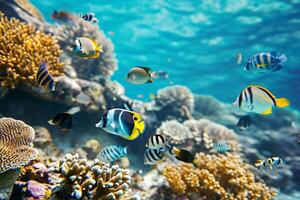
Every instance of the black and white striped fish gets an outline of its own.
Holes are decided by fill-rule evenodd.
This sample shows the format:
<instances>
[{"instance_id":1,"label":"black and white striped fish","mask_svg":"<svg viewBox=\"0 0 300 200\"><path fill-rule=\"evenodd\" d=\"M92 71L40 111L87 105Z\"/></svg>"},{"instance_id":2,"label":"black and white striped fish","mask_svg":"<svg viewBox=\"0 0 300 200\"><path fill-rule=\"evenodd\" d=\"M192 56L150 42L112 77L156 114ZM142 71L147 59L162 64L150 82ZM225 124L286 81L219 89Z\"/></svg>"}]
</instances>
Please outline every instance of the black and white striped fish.
<instances>
[{"instance_id":1,"label":"black and white striped fish","mask_svg":"<svg viewBox=\"0 0 300 200\"><path fill-rule=\"evenodd\" d=\"M234 106L238 107L247 112L252 112L260 114L267 115L272 113L272 107L274 106L282 108L285 107L289 106L289 100L285 98L276 98L270 91L265 88L261 86L255 85L250 85L242 91L233 104L233 106Z\"/></svg>"},{"instance_id":2,"label":"black and white striped fish","mask_svg":"<svg viewBox=\"0 0 300 200\"><path fill-rule=\"evenodd\" d=\"M148 140L145 146L148 148L157 149L164 147L167 145L170 139L171 138L164 135L157 134L152 136L148 139Z\"/></svg>"},{"instance_id":3,"label":"black and white striped fish","mask_svg":"<svg viewBox=\"0 0 300 200\"><path fill-rule=\"evenodd\" d=\"M147 165L152 165L156 164L160 162L164 159L166 155L165 154L165 150L164 148L160 148L154 149L149 148L147 149L146 150L144 154L144 164Z\"/></svg>"},{"instance_id":4,"label":"black and white striped fish","mask_svg":"<svg viewBox=\"0 0 300 200\"><path fill-rule=\"evenodd\" d=\"M113 145L109 146L107 146L103 148L97 156L97 158L104 162L110 163L120 159L121 158L126 156L127 154L127 147L124 147Z\"/></svg>"},{"instance_id":5,"label":"black and white striped fish","mask_svg":"<svg viewBox=\"0 0 300 200\"><path fill-rule=\"evenodd\" d=\"M99 22L97 18L96 18L94 13L90 13L84 14L85 13L82 13L78 14L79 17L84 20L90 22L94 23L98 23Z\"/></svg>"},{"instance_id":6,"label":"black and white striped fish","mask_svg":"<svg viewBox=\"0 0 300 200\"><path fill-rule=\"evenodd\" d=\"M55 83L52 76L49 72L46 65L46 62L42 61L40 65L40 67L37 73L36 78L38 85L48 89L51 91L55 91Z\"/></svg>"}]
</instances>

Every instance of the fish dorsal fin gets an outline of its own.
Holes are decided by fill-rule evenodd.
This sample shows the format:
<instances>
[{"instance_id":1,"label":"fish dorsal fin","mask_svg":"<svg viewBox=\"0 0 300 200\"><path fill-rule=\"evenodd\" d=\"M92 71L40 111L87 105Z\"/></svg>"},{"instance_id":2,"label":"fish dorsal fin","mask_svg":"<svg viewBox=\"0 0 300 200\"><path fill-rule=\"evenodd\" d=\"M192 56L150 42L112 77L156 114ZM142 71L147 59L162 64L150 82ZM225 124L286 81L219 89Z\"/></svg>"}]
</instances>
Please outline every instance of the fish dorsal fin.
<instances>
[{"instance_id":1,"label":"fish dorsal fin","mask_svg":"<svg viewBox=\"0 0 300 200\"><path fill-rule=\"evenodd\" d=\"M144 70L149 74L151 70L151 68L139 66L136 67L140 68Z\"/></svg>"},{"instance_id":2,"label":"fish dorsal fin","mask_svg":"<svg viewBox=\"0 0 300 200\"><path fill-rule=\"evenodd\" d=\"M256 87L261 90L268 94L270 96L275 99L276 98L270 91L263 87L258 85L251 85L252 87Z\"/></svg>"},{"instance_id":3,"label":"fish dorsal fin","mask_svg":"<svg viewBox=\"0 0 300 200\"><path fill-rule=\"evenodd\" d=\"M272 107L269 108L262 113L260 114L264 115L267 115L272 114Z\"/></svg>"}]
</instances>

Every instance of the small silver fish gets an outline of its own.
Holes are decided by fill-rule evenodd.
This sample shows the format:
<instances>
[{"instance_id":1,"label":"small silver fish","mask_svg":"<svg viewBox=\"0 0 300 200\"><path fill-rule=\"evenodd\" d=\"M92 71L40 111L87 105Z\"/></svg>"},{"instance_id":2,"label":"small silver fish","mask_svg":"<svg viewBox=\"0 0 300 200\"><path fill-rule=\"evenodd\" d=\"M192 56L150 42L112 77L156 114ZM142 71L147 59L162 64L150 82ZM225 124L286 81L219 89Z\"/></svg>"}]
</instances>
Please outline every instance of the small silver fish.
<instances>
[{"instance_id":1,"label":"small silver fish","mask_svg":"<svg viewBox=\"0 0 300 200\"><path fill-rule=\"evenodd\" d=\"M237 64L241 64L242 60L242 55L239 51L236 55L236 62Z\"/></svg>"},{"instance_id":2,"label":"small silver fish","mask_svg":"<svg viewBox=\"0 0 300 200\"><path fill-rule=\"evenodd\" d=\"M225 142L221 141L223 142L220 142L214 143L213 148L217 153L223 153L223 154L229 151L231 151L231 149L229 145Z\"/></svg>"}]
</instances>

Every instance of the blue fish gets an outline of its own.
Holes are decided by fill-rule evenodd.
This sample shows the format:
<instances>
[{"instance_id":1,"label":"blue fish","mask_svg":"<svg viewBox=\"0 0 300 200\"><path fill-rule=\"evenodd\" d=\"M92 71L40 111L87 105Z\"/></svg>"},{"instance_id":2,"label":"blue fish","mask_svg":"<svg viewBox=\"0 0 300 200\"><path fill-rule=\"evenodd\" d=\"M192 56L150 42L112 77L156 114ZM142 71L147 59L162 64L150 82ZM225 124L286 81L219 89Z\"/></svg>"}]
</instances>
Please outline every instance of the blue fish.
<instances>
[{"instance_id":1,"label":"blue fish","mask_svg":"<svg viewBox=\"0 0 300 200\"><path fill-rule=\"evenodd\" d=\"M263 73L274 72L279 70L283 68L284 67L284 63L287 61L287 57L283 54L280 53L276 51L272 51L274 52L264 52L256 54L250 58L248 60L245 70L250 71L258 72Z\"/></svg>"},{"instance_id":2,"label":"blue fish","mask_svg":"<svg viewBox=\"0 0 300 200\"><path fill-rule=\"evenodd\" d=\"M97 156L97 158L104 162L110 163L120 159L121 158L126 156L127 154L127 147L124 147L113 145L109 146L107 146L103 148Z\"/></svg>"},{"instance_id":3,"label":"blue fish","mask_svg":"<svg viewBox=\"0 0 300 200\"><path fill-rule=\"evenodd\" d=\"M214 143L213 148L216 152L221 153L225 153L229 151L231 151L231 149L229 145L224 142L216 142L218 143Z\"/></svg>"},{"instance_id":4,"label":"blue fish","mask_svg":"<svg viewBox=\"0 0 300 200\"><path fill-rule=\"evenodd\" d=\"M55 91L55 83L52 76L49 72L46 65L46 62L41 62L39 70L38 70L36 78L38 85L48 89L51 91Z\"/></svg>"}]
</instances>

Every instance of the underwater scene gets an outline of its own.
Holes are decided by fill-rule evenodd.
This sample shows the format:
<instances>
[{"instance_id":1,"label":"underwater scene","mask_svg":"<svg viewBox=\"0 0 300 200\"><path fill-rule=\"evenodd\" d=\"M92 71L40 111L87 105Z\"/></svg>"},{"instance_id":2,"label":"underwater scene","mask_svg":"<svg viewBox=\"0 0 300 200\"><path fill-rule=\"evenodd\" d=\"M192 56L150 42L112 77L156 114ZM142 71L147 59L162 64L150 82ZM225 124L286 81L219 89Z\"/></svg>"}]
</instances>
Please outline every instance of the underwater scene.
<instances>
[{"instance_id":1,"label":"underwater scene","mask_svg":"<svg viewBox=\"0 0 300 200\"><path fill-rule=\"evenodd\" d=\"M300 200L300 67L298 62L300 55L300 0L137 0L110 1L104 0L81 1L77 0L0 0L0 200Z\"/></svg>"}]
</instances>

